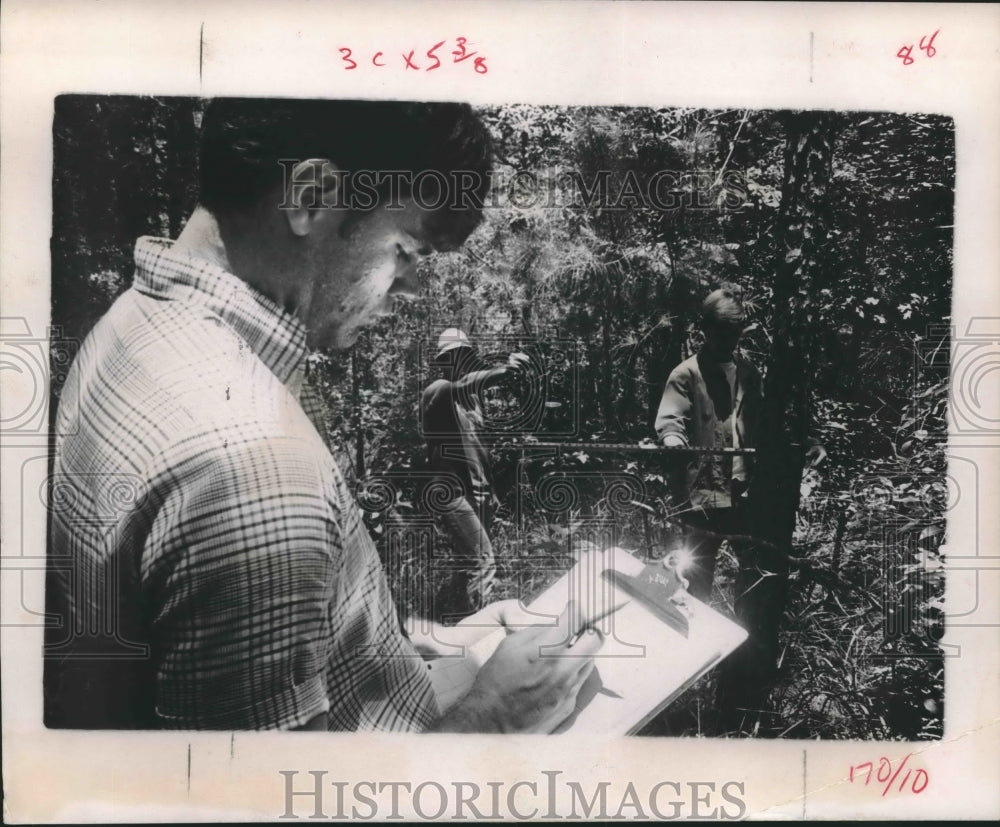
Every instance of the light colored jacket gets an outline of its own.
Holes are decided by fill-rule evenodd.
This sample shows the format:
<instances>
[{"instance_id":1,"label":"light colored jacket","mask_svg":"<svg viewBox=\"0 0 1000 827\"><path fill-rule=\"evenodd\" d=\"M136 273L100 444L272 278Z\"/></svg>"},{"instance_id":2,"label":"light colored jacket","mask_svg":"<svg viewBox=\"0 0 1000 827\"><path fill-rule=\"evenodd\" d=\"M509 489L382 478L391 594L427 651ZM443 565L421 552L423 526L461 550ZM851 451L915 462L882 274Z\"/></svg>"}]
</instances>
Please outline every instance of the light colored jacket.
<instances>
[{"instance_id":1,"label":"light colored jacket","mask_svg":"<svg viewBox=\"0 0 1000 827\"><path fill-rule=\"evenodd\" d=\"M655 430L661 442L668 435L678 436L685 446L710 448L731 447L718 441L718 424L732 412L735 420L731 448L754 448L754 431L762 400L760 374L744 357L735 354L736 374L734 393L730 396L729 385L721 366L701 352L680 363L670 374L661 399L655 422ZM687 504L702 508L731 506L731 485L724 482L727 478L737 484L737 488L745 489L752 467L752 456L737 456L732 458L730 474L729 457L714 455L690 455L676 467L671 483L675 505Z\"/></svg>"}]
</instances>

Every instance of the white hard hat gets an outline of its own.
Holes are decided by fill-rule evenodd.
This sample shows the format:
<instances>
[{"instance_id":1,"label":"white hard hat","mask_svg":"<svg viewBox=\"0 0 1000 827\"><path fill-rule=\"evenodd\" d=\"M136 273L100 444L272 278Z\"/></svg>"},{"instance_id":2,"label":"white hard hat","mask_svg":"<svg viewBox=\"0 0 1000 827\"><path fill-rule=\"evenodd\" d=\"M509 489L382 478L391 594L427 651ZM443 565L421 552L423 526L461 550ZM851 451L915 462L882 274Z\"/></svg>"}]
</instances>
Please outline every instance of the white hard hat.
<instances>
[{"instance_id":1,"label":"white hard hat","mask_svg":"<svg viewBox=\"0 0 1000 827\"><path fill-rule=\"evenodd\" d=\"M448 328L440 336L438 340L438 352L436 358L439 358L448 352L463 347L472 349L473 346L467 335L461 330L457 328Z\"/></svg>"}]
</instances>

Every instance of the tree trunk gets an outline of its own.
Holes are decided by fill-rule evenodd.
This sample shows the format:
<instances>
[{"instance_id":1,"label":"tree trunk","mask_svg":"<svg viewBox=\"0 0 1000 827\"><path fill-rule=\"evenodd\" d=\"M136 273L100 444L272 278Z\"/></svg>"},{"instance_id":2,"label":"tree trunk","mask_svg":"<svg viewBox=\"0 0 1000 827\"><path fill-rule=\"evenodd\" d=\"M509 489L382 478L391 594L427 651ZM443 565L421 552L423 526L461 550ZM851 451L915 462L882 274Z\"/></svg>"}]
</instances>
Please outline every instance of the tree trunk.
<instances>
[{"instance_id":1,"label":"tree trunk","mask_svg":"<svg viewBox=\"0 0 1000 827\"><path fill-rule=\"evenodd\" d=\"M603 417L603 426L605 433L612 433L614 425L613 389L614 383L614 377L612 359L612 340L610 326L609 310L611 303L610 272L606 266L601 269L605 283L605 298L602 304L601 317L601 377L599 391L600 405Z\"/></svg>"},{"instance_id":2,"label":"tree trunk","mask_svg":"<svg viewBox=\"0 0 1000 827\"><path fill-rule=\"evenodd\" d=\"M811 420L810 385L814 361L813 335L818 321L814 316L814 286L819 282L828 223L827 195L831 177L833 117L830 113L801 112L787 116L784 181L778 227L778 245L774 291L773 347L764 386L764 401L757 430L755 468L748 507L748 529L756 542L742 561L736 585L736 613L751 637L727 662L720 674L720 704L726 727L768 734L772 732L766 713L767 697L776 677L780 624L787 598L788 562L797 511L804 452Z\"/></svg>"},{"instance_id":3,"label":"tree trunk","mask_svg":"<svg viewBox=\"0 0 1000 827\"><path fill-rule=\"evenodd\" d=\"M658 274L653 305L658 313L670 313L674 317L671 325L658 328L651 338L652 345L647 363L647 390L645 436L652 436L656 416L664 387L671 371L681 360L681 349L686 330L686 311L682 305L680 285L676 273L676 243L672 235L666 237L670 262L670 275Z\"/></svg>"}]
</instances>

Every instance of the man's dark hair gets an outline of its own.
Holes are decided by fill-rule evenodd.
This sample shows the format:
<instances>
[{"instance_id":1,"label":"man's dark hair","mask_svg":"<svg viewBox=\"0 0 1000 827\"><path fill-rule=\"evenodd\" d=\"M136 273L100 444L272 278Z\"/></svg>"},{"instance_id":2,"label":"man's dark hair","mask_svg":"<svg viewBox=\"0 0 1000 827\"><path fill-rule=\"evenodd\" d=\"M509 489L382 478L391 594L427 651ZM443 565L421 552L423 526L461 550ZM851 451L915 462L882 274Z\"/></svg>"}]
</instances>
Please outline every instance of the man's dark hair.
<instances>
[{"instance_id":1,"label":"man's dark hair","mask_svg":"<svg viewBox=\"0 0 1000 827\"><path fill-rule=\"evenodd\" d=\"M706 297L702 305L700 323L703 328L726 324L735 325L742 324L745 318L745 313L742 301L742 292L737 287L723 287L712 292Z\"/></svg>"},{"instance_id":2,"label":"man's dark hair","mask_svg":"<svg viewBox=\"0 0 1000 827\"><path fill-rule=\"evenodd\" d=\"M344 174L348 199L351 173L397 171L414 175L424 171L439 172L452 187L459 176L464 176L464 192L459 199L454 193L433 213L431 227L444 246L458 246L479 222L491 170L491 140L485 125L467 104L290 99L217 98L210 101L203 115L199 172L200 204L218 217L247 211L275 192L287 173L282 161L328 158ZM389 191L388 181L375 189L381 200Z\"/></svg>"}]
</instances>

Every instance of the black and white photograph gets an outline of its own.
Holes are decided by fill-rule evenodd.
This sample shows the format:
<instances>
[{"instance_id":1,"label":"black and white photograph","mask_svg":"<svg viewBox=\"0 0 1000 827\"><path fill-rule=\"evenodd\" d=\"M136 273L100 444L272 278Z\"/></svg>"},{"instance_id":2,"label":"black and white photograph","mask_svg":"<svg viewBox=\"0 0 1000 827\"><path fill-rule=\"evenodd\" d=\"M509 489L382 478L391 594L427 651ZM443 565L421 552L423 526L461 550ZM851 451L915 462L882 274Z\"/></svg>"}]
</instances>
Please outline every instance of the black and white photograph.
<instances>
[{"instance_id":1,"label":"black and white photograph","mask_svg":"<svg viewBox=\"0 0 1000 827\"><path fill-rule=\"evenodd\" d=\"M614 701L666 707L633 710L641 735L933 740L940 737L943 708L943 544L947 503L945 450L954 183L954 129L950 119L923 114L529 106L484 107L399 102L65 96L55 101L52 322L78 349L54 400L48 613L56 618L46 650L46 717L53 727L237 729L467 727L472 731L552 731L564 723L590 676L615 669ZM485 664L472 696L495 692L503 713L434 709L430 664L444 656L452 672L468 647L502 627L511 640ZM518 674L517 643L543 632L565 648L573 679L517 709L521 685L491 687L490 674ZM634 588L580 578L564 584L579 618L532 609L532 599L589 554L596 574L615 569L612 548L639 562ZM731 653L723 629L700 633L718 612L748 634ZM656 650L648 634L696 648L689 659ZM323 219L335 221L335 247L308 246ZM612 707L589 723L599 733L623 735ZM661 596L674 626L650 624ZM655 575L675 573L676 594ZM700 682L694 671L722 659Z\"/></svg>"},{"instance_id":2,"label":"black and white photograph","mask_svg":"<svg viewBox=\"0 0 1000 827\"><path fill-rule=\"evenodd\" d=\"M203 73L228 52L196 29L196 84L58 86L35 122L46 128L49 170L37 178L31 215L46 237L44 323L10 299L17 260L5 233L4 382L5 487L19 490L4 516L5 631L5 689L13 685L10 652L33 663L17 688L32 700L13 728L85 755L90 742L139 787L67 797L69 809L36 811L35 820L422 819L864 817L941 813L955 775L996 765L997 752L947 761L995 688L996 578L990 489L996 485L996 249L969 230L991 222L969 212L968 188L996 178L995 160L969 177L968 108L873 96L850 100L677 94L646 79L642 94L536 95L519 80L501 94L479 92L506 64L487 36L405 37L337 32L324 47L330 93L267 83L204 85ZM948 26L926 27L923 14L912 39L888 50L897 72L955 54ZM146 800L138 774L113 756L163 743L168 791ZM587 3L602 15L621 5L660 22L668 4ZM976 792L960 819L997 805L973 775ZM420 95L414 77L440 70L449 81ZM808 84L814 82L815 34L807 31ZM762 793L750 779L769 778L784 792ZM569 4L545 4L547 25Z\"/></svg>"}]
</instances>

